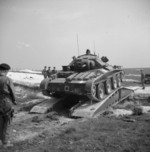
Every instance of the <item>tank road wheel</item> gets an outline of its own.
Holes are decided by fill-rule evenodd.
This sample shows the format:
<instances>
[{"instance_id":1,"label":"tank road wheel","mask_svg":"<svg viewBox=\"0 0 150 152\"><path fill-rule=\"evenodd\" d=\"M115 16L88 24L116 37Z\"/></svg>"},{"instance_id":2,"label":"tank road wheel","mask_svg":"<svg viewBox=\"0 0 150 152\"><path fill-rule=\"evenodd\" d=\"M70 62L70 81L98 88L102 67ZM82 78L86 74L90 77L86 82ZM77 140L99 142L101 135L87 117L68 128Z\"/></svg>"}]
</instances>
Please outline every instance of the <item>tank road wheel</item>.
<instances>
[{"instance_id":1,"label":"tank road wheel","mask_svg":"<svg viewBox=\"0 0 150 152\"><path fill-rule=\"evenodd\" d=\"M91 93L93 97L96 97L96 87L93 83L91 90Z\"/></svg>"},{"instance_id":2,"label":"tank road wheel","mask_svg":"<svg viewBox=\"0 0 150 152\"><path fill-rule=\"evenodd\" d=\"M109 79L107 80L106 81L106 94L110 94L111 92L111 80Z\"/></svg>"},{"instance_id":3,"label":"tank road wheel","mask_svg":"<svg viewBox=\"0 0 150 152\"><path fill-rule=\"evenodd\" d=\"M117 76L117 86L120 87L121 85L121 78L119 73Z\"/></svg>"},{"instance_id":4,"label":"tank road wheel","mask_svg":"<svg viewBox=\"0 0 150 152\"><path fill-rule=\"evenodd\" d=\"M115 89L117 88L117 80L116 76L113 76L112 81L112 88Z\"/></svg>"},{"instance_id":5,"label":"tank road wheel","mask_svg":"<svg viewBox=\"0 0 150 152\"><path fill-rule=\"evenodd\" d=\"M98 85L97 88L97 95L98 99L103 99L105 94L104 87L104 83L103 85L102 83Z\"/></svg>"}]
</instances>

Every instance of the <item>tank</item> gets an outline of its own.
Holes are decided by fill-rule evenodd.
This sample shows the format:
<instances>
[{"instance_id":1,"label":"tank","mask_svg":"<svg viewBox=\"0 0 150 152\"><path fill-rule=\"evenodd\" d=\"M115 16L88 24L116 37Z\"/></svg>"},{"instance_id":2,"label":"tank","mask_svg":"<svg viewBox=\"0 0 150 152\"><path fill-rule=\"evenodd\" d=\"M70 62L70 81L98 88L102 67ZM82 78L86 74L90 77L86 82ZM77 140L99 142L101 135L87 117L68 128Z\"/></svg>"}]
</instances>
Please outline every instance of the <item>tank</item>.
<instances>
[{"instance_id":1,"label":"tank","mask_svg":"<svg viewBox=\"0 0 150 152\"><path fill-rule=\"evenodd\" d=\"M66 95L75 95L81 97L87 98L93 101L100 101L102 100L114 91L120 87L122 82L123 76L123 70L118 66L113 66L107 63L109 62L108 58L104 56L100 58L100 57L94 54L91 54L89 50L87 50L86 53L77 57L73 57L73 59L70 64L66 66L62 66L62 70L60 71L56 74L51 76L51 78L47 78L42 81L40 85L40 87L44 95L50 96L53 97L62 97Z\"/></svg>"}]
</instances>

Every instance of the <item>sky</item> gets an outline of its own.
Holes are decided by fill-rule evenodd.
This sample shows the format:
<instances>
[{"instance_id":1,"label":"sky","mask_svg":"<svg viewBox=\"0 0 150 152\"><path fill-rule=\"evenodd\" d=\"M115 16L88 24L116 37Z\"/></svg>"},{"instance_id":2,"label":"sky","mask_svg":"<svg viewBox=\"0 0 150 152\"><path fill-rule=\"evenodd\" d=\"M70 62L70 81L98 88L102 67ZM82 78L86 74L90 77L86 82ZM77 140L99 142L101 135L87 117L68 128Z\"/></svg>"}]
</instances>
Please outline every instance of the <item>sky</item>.
<instances>
[{"instance_id":1,"label":"sky","mask_svg":"<svg viewBox=\"0 0 150 152\"><path fill-rule=\"evenodd\" d=\"M73 56L81 55L85 53L86 49L90 49L92 53L100 54L98 56L108 56L111 65L120 65L126 68L150 67L150 0L0 0L0 63L8 63L14 69L43 69L44 66L56 67L56 69L60 69L64 65L68 65L71 61Z\"/></svg>"}]
</instances>

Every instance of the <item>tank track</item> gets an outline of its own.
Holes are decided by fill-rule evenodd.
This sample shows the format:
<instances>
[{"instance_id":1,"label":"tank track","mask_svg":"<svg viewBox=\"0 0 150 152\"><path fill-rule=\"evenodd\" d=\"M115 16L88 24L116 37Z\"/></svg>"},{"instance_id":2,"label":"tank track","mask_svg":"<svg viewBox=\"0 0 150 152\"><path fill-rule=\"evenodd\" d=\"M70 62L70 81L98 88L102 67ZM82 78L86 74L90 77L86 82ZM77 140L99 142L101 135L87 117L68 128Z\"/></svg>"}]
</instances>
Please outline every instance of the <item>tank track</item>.
<instances>
[{"instance_id":1,"label":"tank track","mask_svg":"<svg viewBox=\"0 0 150 152\"><path fill-rule=\"evenodd\" d=\"M111 72L109 75L109 78L108 76L104 76L104 78L100 78L103 80L99 80L99 78L97 78L93 80L93 79L87 82L86 88L87 92L87 97L91 100L95 102L100 102L102 100L112 92L116 90L120 87L121 87L121 83L123 78L122 71L118 71L114 73L113 72L113 76Z\"/></svg>"}]
</instances>

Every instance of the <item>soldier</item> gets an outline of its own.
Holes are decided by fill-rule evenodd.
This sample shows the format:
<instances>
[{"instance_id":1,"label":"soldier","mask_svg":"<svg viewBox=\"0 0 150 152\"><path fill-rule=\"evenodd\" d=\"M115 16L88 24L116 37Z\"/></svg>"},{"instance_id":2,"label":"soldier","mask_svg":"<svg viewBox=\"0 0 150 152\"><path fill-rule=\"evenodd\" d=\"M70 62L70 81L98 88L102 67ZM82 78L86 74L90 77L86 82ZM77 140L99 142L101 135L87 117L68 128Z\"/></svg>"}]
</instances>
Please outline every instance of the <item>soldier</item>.
<instances>
[{"instance_id":1,"label":"soldier","mask_svg":"<svg viewBox=\"0 0 150 152\"><path fill-rule=\"evenodd\" d=\"M88 55L90 54L90 50L88 48L86 51L87 56Z\"/></svg>"},{"instance_id":2,"label":"soldier","mask_svg":"<svg viewBox=\"0 0 150 152\"><path fill-rule=\"evenodd\" d=\"M48 67L47 74L47 75L49 79L52 73L51 70L51 67Z\"/></svg>"},{"instance_id":3,"label":"soldier","mask_svg":"<svg viewBox=\"0 0 150 152\"><path fill-rule=\"evenodd\" d=\"M74 64L76 60L76 57L74 56L71 58L73 59L71 63L68 65L70 66Z\"/></svg>"},{"instance_id":4,"label":"soldier","mask_svg":"<svg viewBox=\"0 0 150 152\"><path fill-rule=\"evenodd\" d=\"M74 56L72 57L73 61L76 60L76 57Z\"/></svg>"},{"instance_id":5,"label":"soldier","mask_svg":"<svg viewBox=\"0 0 150 152\"><path fill-rule=\"evenodd\" d=\"M13 116L13 111L12 107L11 102L15 105L17 104L15 100L14 86L12 82L12 80L7 77L7 74L10 69L10 66L8 64L2 63L4 64L0 64L0 139L4 148L11 146L14 146L8 140L8 136L6 136L8 128L9 123Z\"/></svg>"},{"instance_id":6,"label":"soldier","mask_svg":"<svg viewBox=\"0 0 150 152\"><path fill-rule=\"evenodd\" d=\"M46 65L42 71L42 73L44 77L44 79L47 78L47 68Z\"/></svg>"},{"instance_id":7,"label":"soldier","mask_svg":"<svg viewBox=\"0 0 150 152\"><path fill-rule=\"evenodd\" d=\"M144 90L145 88L145 83L144 78L145 80L145 74L143 70L141 68L140 72L141 70L141 83Z\"/></svg>"},{"instance_id":8,"label":"soldier","mask_svg":"<svg viewBox=\"0 0 150 152\"><path fill-rule=\"evenodd\" d=\"M53 66L52 74L56 74L57 72L56 68L54 67Z\"/></svg>"}]
</instances>

